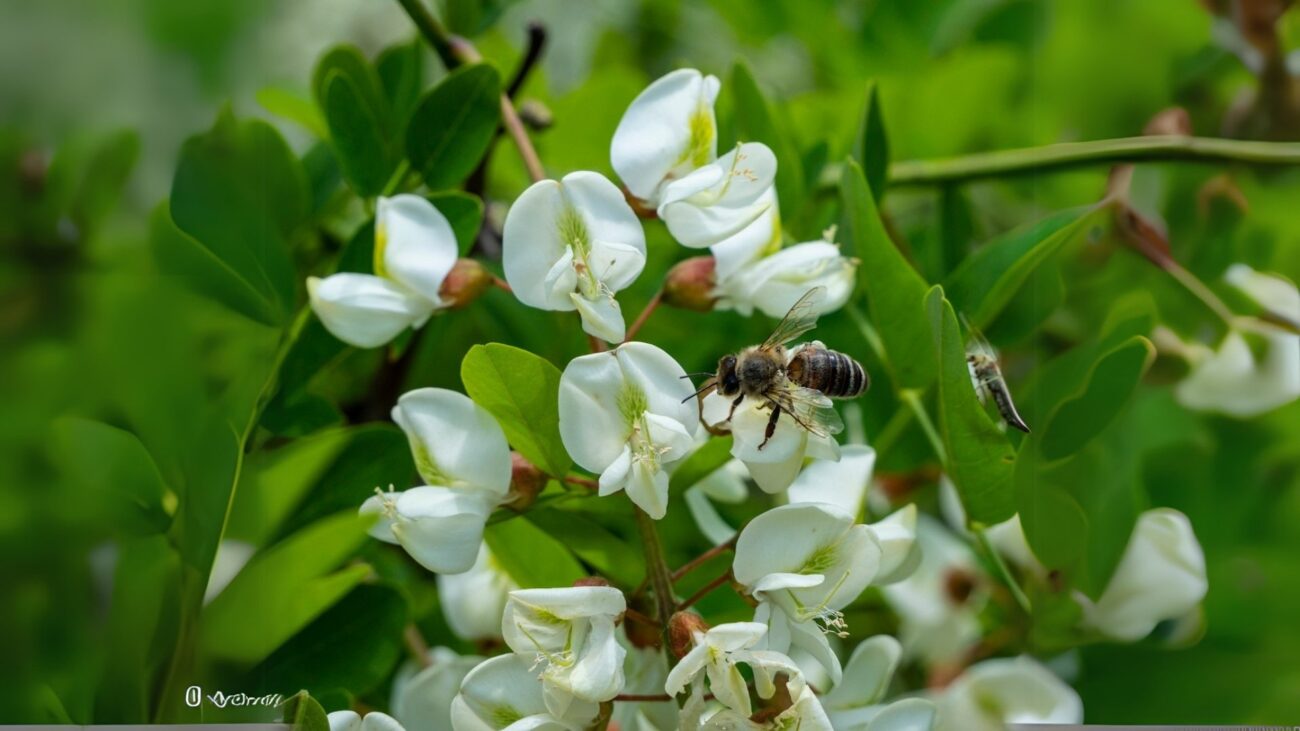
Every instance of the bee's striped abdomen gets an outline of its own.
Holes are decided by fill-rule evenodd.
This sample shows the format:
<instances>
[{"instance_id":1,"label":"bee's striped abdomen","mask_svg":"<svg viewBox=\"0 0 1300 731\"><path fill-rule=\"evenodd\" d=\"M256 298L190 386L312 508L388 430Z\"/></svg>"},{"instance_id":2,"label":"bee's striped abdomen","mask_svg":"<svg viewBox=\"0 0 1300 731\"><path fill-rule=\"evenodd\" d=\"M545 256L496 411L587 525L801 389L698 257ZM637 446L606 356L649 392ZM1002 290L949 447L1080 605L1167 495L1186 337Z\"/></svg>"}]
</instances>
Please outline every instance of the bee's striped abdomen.
<instances>
[{"instance_id":1,"label":"bee's striped abdomen","mask_svg":"<svg viewBox=\"0 0 1300 731\"><path fill-rule=\"evenodd\" d=\"M799 385L817 390L831 398L852 398L858 396L869 386L870 380L862 366L852 358L842 353L812 346L805 346L799 350L791 360L787 368L787 374L790 380Z\"/></svg>"}]
</instances>

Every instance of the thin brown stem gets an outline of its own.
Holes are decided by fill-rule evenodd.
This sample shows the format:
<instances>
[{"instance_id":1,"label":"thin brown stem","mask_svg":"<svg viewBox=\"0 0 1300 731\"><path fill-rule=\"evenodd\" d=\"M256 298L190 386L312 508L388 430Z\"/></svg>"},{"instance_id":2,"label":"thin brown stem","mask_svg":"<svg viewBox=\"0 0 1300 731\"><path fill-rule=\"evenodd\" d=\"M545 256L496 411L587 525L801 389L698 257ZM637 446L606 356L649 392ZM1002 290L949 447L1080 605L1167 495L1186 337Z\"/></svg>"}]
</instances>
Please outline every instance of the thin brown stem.
<instances>
[{"instance_id":1,"label":"thin brown stem","mask_svg":"<svg viewBox=\"0 0 1300 731\"><path fill-rule=\"evenodd\" d=\"M626 332L624 342L632 341L641 328L662 302L664 292L662 287L650 300Z\"/></svg>"},{"instance_id":2,"label":"thin brown stem","mask_svg":"<svg viewBox=\"0 0 1300 731\"><path fill-rule=\"evenodd\" d=\"M595 490L599 489L599 483L594 479L577 476L565 476L562 481L567 484L583 487L589 489Z\"/></svg>"},{"instance_id":3,"label":"thin brown stem","mask_svg":"<svg viewBox=\"0 0 1300 731\"><path fill-rule=\"evenodd\" d=\"M599 338L588 333L587 336L589 347L592 353L599 353L606 352L608 349L607 343Z\"/></svg>"},{"instance_id":4,"label":"thin brown stem","mask_svg":"<svg viewBox=\"0 0 1300 731\"><path fill-rule=\"evenodd\" d=\"M652 618L632 608L628 608L624 610L625 619L649 626L659 628L660 624Z\"/></svg>"},{"instance_id":5,"label":"thin brown stem","mask_svg":"<svg viewBox=\"0 0 1300 731\"><path fill-rule=\"evenodd\" d=\"M738 536L738 534L729 540L706 551L677 569L672 573L671 578L675 582L692 571L725 552L733 550Z\"/></svg>"},{"instance_id":6,"label":"thin brown stem","mask_svg":"<svg viewBox=\"0 0 1300 731\"><path fill-rule=\"evenodd\" d=\"M539 60L546 44L547 34L545 27L538 21L531 21L527 27L528 38L525 53L506 89L506 93L511 99L515 98Z\"/></svg>"},{"instance_id":7,"label":"thin brown stem","mask_svg":"<svg viewBox=\"0 0 1300 731\"><path fill-rule=\"evenodd\" d=\"M408 624L405 629L403 635L404 643L412 656L422 667L427 667L431 666L432 662L429 656L429 646L418 628L415 624Z\"/></svg>"},{"instance_id":8,"label":"thin brown stem","mask_svg":"<svg viewBox=\"0 0 1300 731\"><path fill-rule=\"evenodd\" d=\"M491 283L493 286L509 293L513 293L512 287L504 280L499 277L493 276Z\"/></svg>"},{"instance_id":9,"label":"thin brown stem","mask_svg":"<svg viewBox=\"0 0 1300 731\"><path fill-rule=\"evenodd\" d=\"M667 634L668 621L676 610L675 599L672 587L671 573L665 561L659 536L654 520L643 509L635 508L638 527L644 544L647 575L655 595L657 619L664 632L664 647L670 646Z\"/></svg>"},{"instance_id":10,"label":"thin brown stem","mask_svg":"<svg viewBox=\"0 0 1300 731\"><path fill-rule=\"evenodd\" d=\"M732 577L731 571L729 568L728 571L717 577L681 603L678 608L680 610L692 606L701 599L719 587L729 582Z\"/></svg>"}]
</instances>

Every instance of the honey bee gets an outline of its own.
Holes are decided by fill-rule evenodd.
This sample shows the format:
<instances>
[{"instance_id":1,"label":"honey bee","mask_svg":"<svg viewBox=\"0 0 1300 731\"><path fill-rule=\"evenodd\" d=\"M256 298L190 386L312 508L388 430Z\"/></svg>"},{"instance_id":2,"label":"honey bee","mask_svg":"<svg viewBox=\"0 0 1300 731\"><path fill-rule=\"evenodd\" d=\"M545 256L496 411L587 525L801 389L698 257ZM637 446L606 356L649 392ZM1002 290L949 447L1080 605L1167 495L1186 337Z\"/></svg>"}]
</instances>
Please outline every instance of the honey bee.
<instances>
[{"instance_id":1,"label":"honey bee","mask_svg":"<svg viewBox=\"0 0 1300 731\"><path fill-rule=\"evenodd\" d=\"M817 436L826 436L841 432L843 424L830 399L856 398L869 387L870 379L861 364L845 354L830 350L819 342L806 343L790 351L785 347L787 343L816 327L817 305L826 291L824 287L816 287L804 294L791 308L770 336L762 343L722 357L715 374L694 396L698 396L715 390L724 397L734 397L728 417L728 421L745 398L760 400L771 412L761 450L774 434L780 415L786 414L805 430Z\"/></svg>"},{"instance_id":2,"label":"honey bee","mask_svg":"<svg viewBox=\"0 0 1300 731\"><path fill-rule=\"evenodd\" d=\"M1002 375L996 353L988 342L966 319L963 314L962 320L971 336L967 348L967 361L972 377L973 383L982 404L990 397L1003 419L1008 425L1028 434L1030 430L1018 413L1010 392Z\"/></svg>"}]
</instances>

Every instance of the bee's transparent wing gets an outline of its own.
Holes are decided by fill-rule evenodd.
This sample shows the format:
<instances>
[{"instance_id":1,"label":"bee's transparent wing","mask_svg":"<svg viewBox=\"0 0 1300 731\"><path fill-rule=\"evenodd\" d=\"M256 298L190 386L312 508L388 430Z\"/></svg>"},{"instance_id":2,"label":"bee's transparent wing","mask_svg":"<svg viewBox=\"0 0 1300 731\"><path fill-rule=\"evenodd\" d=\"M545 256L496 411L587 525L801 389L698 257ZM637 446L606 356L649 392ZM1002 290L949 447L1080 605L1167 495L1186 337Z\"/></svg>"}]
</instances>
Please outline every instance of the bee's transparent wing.
<instances>
[{"instance_id":1,"label":"bee's transparent wing","mask_svg":"<svg viewBox=\"0 0 1300 731\"><path fill-rule=\"evenodd\" d=\"M991 345L979 330L972 325L963 312L960 317L962 323L969 335L969 340L967 344L967 353L974 355L983 355L995 361L996 363L997 356L996 352Z\"/></svg>"},{"instance_id":2,"label":"bee's transparent wing","mask_svg":"<svg viewBox=\"0 0 1300 731\"><path fill-rule=\"evenodd\" d=\"M844 427L843 420L834 408L831 399L818 390L807 388L788 382L774 400L803 428L813 434L822 437L840 433Z\"/></svg>"},{"instance_id":3,"label":"bee's transparent wing","mask_svg":"<svg viewBox=\"0 0 1300 731\"><path fill-rule=\"evenodd\" d=\"M813 329L816 325L818 317L818 306L825 294L827 288L819 286L809 290L793 305L773 332L763 343L760 347L769 348L786 343Z\"/></svg>"}]
</instances>

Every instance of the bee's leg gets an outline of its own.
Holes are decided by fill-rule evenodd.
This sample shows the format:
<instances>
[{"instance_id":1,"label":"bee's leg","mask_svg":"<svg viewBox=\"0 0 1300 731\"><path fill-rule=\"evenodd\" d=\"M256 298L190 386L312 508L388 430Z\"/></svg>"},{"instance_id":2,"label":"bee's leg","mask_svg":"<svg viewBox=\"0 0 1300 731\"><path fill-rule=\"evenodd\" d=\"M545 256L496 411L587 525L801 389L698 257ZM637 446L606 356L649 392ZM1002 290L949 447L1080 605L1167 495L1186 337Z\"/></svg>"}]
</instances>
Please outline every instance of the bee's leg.
<instances>
[{"instance_id":1,"label":"bee's leg","mask_svg":"<svg viewBox=\"0 0 1300 731\"><path fill-rule=\"evenodd\" d=\"M743 401L745 394L741 392L731 404L727 419L729 423L734 415L734 412Z\"/></svg>"},{"instance_id":2,"label":"bee's leg","mask_svg":"<svg viewBox=\"0 0 1300 731\"><path fill-rule=\"evenodd\" d=\"M779 404L775 404L765 430L765 438L758 448L760 451L774 434L776 429L779 417L782 412L782 408Z\"/></svg>"}]
</instances>

